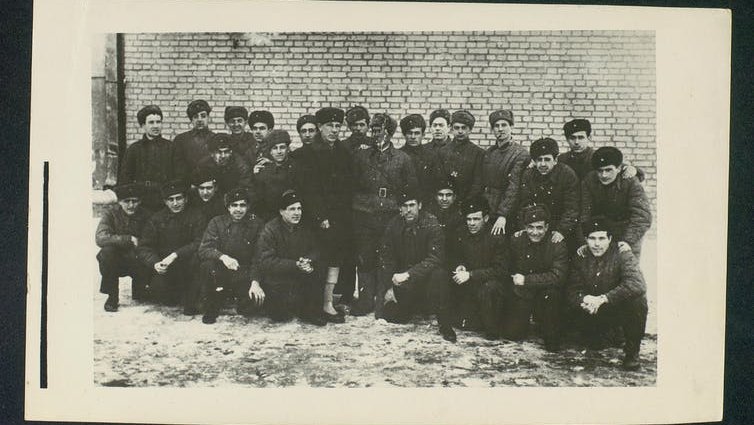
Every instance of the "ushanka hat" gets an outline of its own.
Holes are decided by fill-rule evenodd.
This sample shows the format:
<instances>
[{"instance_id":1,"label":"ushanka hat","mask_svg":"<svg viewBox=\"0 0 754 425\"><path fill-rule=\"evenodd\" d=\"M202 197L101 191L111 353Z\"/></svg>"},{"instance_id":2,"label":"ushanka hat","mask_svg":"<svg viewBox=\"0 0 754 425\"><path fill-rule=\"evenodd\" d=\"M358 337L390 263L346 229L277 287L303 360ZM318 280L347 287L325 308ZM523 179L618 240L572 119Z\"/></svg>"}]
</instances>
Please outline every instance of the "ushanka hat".
<instances>
[{"instance_id":1,"label":"ushanka hat","mask_svg":"<svg viewBox=\"0 0 754 425\"><path fill-rule=\"evenodd\" d=\"M601 167L612 165L619 167L623 164L623 157L620 150L612 146L600 147L595 151L592 157L591 164L593 169L597 169Z\"/></svg>"},{"instance_id":2,"label":"ushanka hat","mask_svg":"<svg viewBox=\"0 0 754 425\"><path fill-rule=\"evenodd\" d=\"M202 111L209 113L211 112L211 108L208 103L204 100L199 99L194 101L190 102L187 108L187 114L189 119L193 118L197 114Z\"/></svg>"}]
</instances>

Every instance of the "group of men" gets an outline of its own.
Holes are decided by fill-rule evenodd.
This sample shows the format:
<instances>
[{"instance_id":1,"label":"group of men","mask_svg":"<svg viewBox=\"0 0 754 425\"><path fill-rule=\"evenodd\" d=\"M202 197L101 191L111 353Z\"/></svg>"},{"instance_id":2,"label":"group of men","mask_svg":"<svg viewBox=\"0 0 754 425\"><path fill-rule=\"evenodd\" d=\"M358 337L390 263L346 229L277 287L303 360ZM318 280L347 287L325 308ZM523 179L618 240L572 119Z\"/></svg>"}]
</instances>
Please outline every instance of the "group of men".
<instances>
[{"instance_id":1,"label":"group of men","mask_svg":"<svg viewBox=\"0 0 754 425\"><path fill-rule=\"evenodd\" d=\"M161 137L162 112L155 104L142 108L136 115L144 137L127 147L115 190L119 205L104 214L97 230L102 292L108 295L104 310L117 312L119 301L118 276L132 276L132 298L182 306L186 315L203 314L203 323L214 324L227 299L235 299L237 313L287 320L296 315L311 324L344 323L346 316L374 314L375 319L404 324L417 314L435 314L442 338L454 342L457 328L481 332L487 339L524 339L534 318L547 350L558 351L566 324L577 326L589 346L600 348L611 331L622 328L626 369L636 369L647 316L646 288L638 263L642 239L651 224L651 207L640 182L643 173L624 161L621 151L614 147L591 148L591 123L584 118L568 121L563 128L570 150L561 154L556 140L542 137L526 149L513 137L514 114L502 109L489 114L489 127L497 142L485 150L469 140L477 120L469 111L437 109L428 118L413 113L397 121L386 113L369 114L366 108L357 105L346 111L330 106L299 118L295 127L303 145L291 152L289 132L275 128L274 114L263 110L250 112L242 106L227 106L224 117L229 133L214 133L207 129L212 109L205 100L194 100L186 109L192 128L169 141ZM399 127L406 143L392 142ZM341 141L344 120L351 133ZM428 126L431 139L425 143Z\"/></svg>"}]
</instances>

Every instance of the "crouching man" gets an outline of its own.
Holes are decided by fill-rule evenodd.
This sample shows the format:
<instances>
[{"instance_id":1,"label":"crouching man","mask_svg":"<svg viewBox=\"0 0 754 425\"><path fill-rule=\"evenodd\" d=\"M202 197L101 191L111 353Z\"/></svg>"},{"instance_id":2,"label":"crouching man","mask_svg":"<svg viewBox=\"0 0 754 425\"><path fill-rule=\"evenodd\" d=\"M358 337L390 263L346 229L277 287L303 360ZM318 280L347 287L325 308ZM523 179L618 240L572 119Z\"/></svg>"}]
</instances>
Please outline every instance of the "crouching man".
<instances>
[{"instance_id":1,"label":"crouching man","mask_svg":"<svg viewBox=\"0 0 754 425\"><path fill-rule=\"evenodd\" d=\"M283 193L279 205L279 217L271 220L266 224L260 236L258 245L259 263L262 273L262 282L261 287L252 284L250 295L252 300L264 303L266 314L275 321L285 321L296 315L304 321L321 327L327 324L321 308L323 300L323 279L322 266L318 261L320 256L315 241L315 236L312 231L301 225L302 203L295 191L290 190Z\"/></svg>"},{"instance_id":2,"label":"crouching man","mask_svg":"<svg viewBox=\"0 0 754 425\"><path fill-rule=\"evenodd\" d=\"M422 205L416 192L402 193L399 198L400 215L393 218L388 225L383 238L380 251L380 267L378 271L378 292L375 310L375 319L381 318L394 323L405 323L421 308L423 303L428 303L431 312L436 314L439 325L439 330L444 339L452 342L456 342L456 334L452 327L448 309L449 285L447 272L442 266L444 259L444 235L436 218L421 210Z\"/></svg>"},{"instance_id":3,"label":"crouching man","mask_svg":"<svg viewBox=\"0 0 754 425\"><path fill-rule=\"evenodd\" d=\"M206 324L214 324L224 301L228 295L235 295L237 300L237 313L242 314L250 314L254 309L250 298L254 297L255 304L260 305L262 301L253 295L260 290L260 273L254 257L258 238L263 225L261 221L249 212L250 202L248 194L244 188L235 188L225 195L225 203L228 213L214 218L209 222L198 250L198 254L201 261L201 273L206 296L205 312L202 321Z\"/></svg>"},{"instance_id":4,"label":"crouching man","mask_svg":"<svg viewBox=\"0 0 754 425\"><path fill-rule=\"evenodd\" d=\"M640 345L645 331L647 312L646 285L636 259L631 251L620 252L614 240L610 223L601 218L597 218L585 223L583 227L588 249L584 257L578 256L574 257L567 290L570 307L579 312L579 327L586 343L591 348L599 348L604 336L612 327L621 326L625 338L623 368L629 370L636 370L640 369L639 356Z\"/></svg>"},{"instance_id":5,"label":"crouching man","mask_svg":"<svg viewBox=\"0 0 754 425\"><path fill-rule=\"evenodd\" d=\"M101 248L97 257L102 278L99 292L109 295L104 306L105 311L112 312L117 311L119 303L119 294L118 277L123 276L130 276L132 280L132 299L137 300L143 299L146 286L150 274L149 269L137 260L136 253L136 248L139 244L141 233L149 214L140 206L142 193L141 187L136 184L127 184L114 188L118 201L118 205L106 211L99 222L96 233L96 243Z\"/></svg>"},{"instance_id":6,"label":"crouching man","mask_svg":"<svg viewBox=\"0 0 754 425\"><path fill-rule=\"evenodd\" d=\"M454 309L457 313L456 324L462 328L482 332L486 339L494 340L500 336L500 314L505 285L511 280L507 277L508 258L504 235L492 235L489 219L489 208L487 200L480 195L463 205L462 210L467 226L457 229L447 248L450 268L453 282L452 289Z\"/></svg>"},{"instance_id":7,"label":"crouching man","mask_svg":"<svg viewBox=\"0 0 754 425\"><path fill-rule=\"evenodd\" d=\"M510 241L511 261L510 266L513 282L511 293L506 298L505 316L503 330L504 337L513 340L522 340L527 336L530 319L533 313L539 326L547 351L558 351L560 347L560 330L562 294L568 270L568 250L565 242L559 239L556 243L550 226L550 216L546 208L540 205L532 205L522 209L520 216L525 228L524 232L516 232Z\"/></svg>"}]
</instances>

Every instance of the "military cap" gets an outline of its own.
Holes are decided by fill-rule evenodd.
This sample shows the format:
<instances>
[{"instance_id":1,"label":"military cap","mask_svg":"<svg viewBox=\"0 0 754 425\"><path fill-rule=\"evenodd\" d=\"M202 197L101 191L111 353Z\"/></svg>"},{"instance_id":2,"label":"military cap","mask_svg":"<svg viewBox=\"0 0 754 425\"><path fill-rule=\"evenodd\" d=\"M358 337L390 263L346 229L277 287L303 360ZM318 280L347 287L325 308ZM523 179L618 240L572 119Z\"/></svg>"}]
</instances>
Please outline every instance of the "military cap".
<instances>
[{"instance_id":1,"label":"military cap","mask_svg":"<svg viewBox=\"0 0 754 425\"><path fill-rule=\"evenodd\" d=\"M530 147L530 155L533 160L541 156L551 154L555 159L558 155L559 151L558 143L552 138L547 137L535 140Z\"/></svg>"},{"instance_id":2,"label":"military cap","mask_svg":"<svg viewBox=\"0 0 754 425\"><path fill-rule=\"evenodd\" d=\"M476 196L471 199L463 203L461 209L464 216L481 211L484 215L488 214L489 210L489 204L486 198L482 196Z\"/></svg>"},{"instance_id":3,"label":"military cap","mask_svg":"<svg viewBox=\"0 0 754 425\"><path fill-rule=\"evenodd\" d=\"M135 183L130 183L116 186L112 189L115 193L117 198L119 201L124 199L133 198L137 198L141 199L143 192L143 188L141 184Z\"/></svg>"},{"instance_id":4,"label":"military cap","mask_svg":"<svg viewBox=\"0 0 754 425\"><path fill-rule=\"evenodd\" d=\"M211 112L211 108L208 103L204 100L199 99L194 101L190 102L187 108L187 114L190 119L197 114L202 111L209 113Z\"/></svg>"},{"instance_id":5,"label":"military cap","mask_svg":"<svg viewBox=\"0 0 754 425\"><path fill-rule=\"evenodd\" d=\"M588 137L591 135L591 124L589 120L585 119L573 119L573 120L566 122L563 127L563 130L566 137L569 137L573 134L580 131L585 131Z\"/></svg>"},{"instance_id":6,"label":"military cap","mask_svg":"<svg viewBox=\"0 0 754 425\"><path fill-rule=\"evenodd\" d=\"M401 119L400 124L401 129L403 133L405 133L414 128L421 128L423 133L426 129L426 123L424 119L421 115L417 114L411 114Z\"/></svg>"},{"instance_id":7,"label":"military cap","mask_svg":"<svg viewBox=\"0 0 754 425\"><path fill-rule=\"evenodd\" d=\"M176 194L181 193L186 194L188 190L188 186L184 180L180 179L174 179L164 184L161 188L161 195L163 199Z\"/></svg>"},{"instance_id":8,"label":"military cap","mask_svg":"<svg viewBox=\"0 0 754 425\"><path fill-rule=\"evenodd\" d=\"M398 197L398 201L399 205L403 205L405 203L413 200L419 202L421 199L419 192L413 189L409 188L399 193Z\"/></svg>"},{"instance_id":9,"label":"military cap","mask_svg":"<svg viewBox=\"0 0 754 425\"><path fill-rule=\"evenodd\" d=\"M456 178L450 175L437 181L436 186L436 191L439 191L445 189L449 189L455 192L456 190Z\"/></svg>"},{"instance_id":10,"label":"military cap","mask_svg":"<svg viewBox=\"0 0 754 425\"><path fill-rule=\"evenodd\" d=\"M224 203L227 208L231 204L238 201L244 200L249 202L249 197L248 193L246 189L241 187L233 189L228 192L224 196Z\"/></svg>"},{"instance_id":11,"label":"military cap","mask_svg":"<svg viewBox=\"0 0 754 425\"><path fill-rule=\"evenodd\" d=\"M338 108L330 107L323 107L316 112L315 116L318 124L325 124L331 122L337 122L342 123L344 119L344 111Z\"/></svg>"},{"instance_id":12,"label":"military cap","mask_svg":"<svg viewBox=\"0 0 754 425\"><path fill-rule=\"evenodd\" d=\"M386 113L378 113L373 116L371 124L372 127L377 126L384 126L385 129L390 136L394 135L397 128L397 124L396 120L391 117Z\"/></svg>"},{"instance_id":13,"label":"military cap","mask_svg":"<svg viewBox=\"0 0 754 425\"><path fill-rule=\"evenodd\" d=\"M163 114L160 108L156 105L147 105L139 110L137 113L137 120L139 125L145 125L146 119L149 115L159 115L162 119Z\"/></svg>"},{"instance_id":14,"label":"military cap","mask_svg":"<svg viewBox=\"0 0 754 425\"><path fill-rule=\"evenodd\" d=\"M495 123L502 119L506 120L512 127L514 124L514 119L512 111L500 109L495 111L490 114L489 119L490 126L494 126Z\"/></svg>"},{"instance_id":15,"label":"military cap","mask_svg":"<svg viewBox=\"0 0 754 425\"><path fill-rule=\"evenodd\" d=\"M274 126L274 118L272 113L266 110L255 110L249 114L248 123L250 128L255 123L263 123L267 125L268 129L272 129Z\"/></svg>"},{"instance_id":16,"label":"military cap","mask_svg":"<svg viewBox=\"0 0 754 425\"><path fill-rule=\"evenodd\" d=\"M314 124L316 125L317 124L317 120L315 116L310 114L307 114L302 116L297 120L296 127L297 132L300 132L302 126L308 123Z\"/></svg>"},{"instance_id":17,"label":"military cap","mask_svg":"<svg viewBox=\"0 0 754 425\"><path fill-rule=\"evenodd\" d=\"M452 114L451 119L451 124L458 122L467 125L471 130L475 123L475 118L471 113L466 110L458 110Z\"/></svg>"},{"instance_id":18,"label":"military cap","mask_svg":"<svg viewBox=\"0 0 754 425\"><path fill-rule=\"evenodd\" d=\"M449 111L445 109L437 109L432 112L429 117L429 124L431 125L436 118L441 118L445 119L446 123L446 124L450 125L451 119L451 115Z\"/></svg>"},{"instance_id":19,"label":"military cap","mask_svg":"<svg viewBox=\"0 0 754 425\"><path fill-rule=\"evenodd\" d=\"M297 194L295 190L287 190L281 195L278 206L280 210L284 210L289 206L301 201L300 197Z\"/></svg>"},{"instance_id":20,"label":"military cap","mask_svg":"<svg viewBox=\"0 0 754 425\"><path fill-rule=\"evenodd\" d=\"M585 222L581 224L582 231L584 236L587 237L592 233L601 231L605 231L610 236L612 236L613 225L612 222L605 217L601 216L596 216Z\"/></svg>"},{"instance_id":21,"label":"military cap","mask_svg":"<svg viewBox=\"0 0 754 425\"><path fill-rule=\"evenodd\" d=\"M623 157L620 150L612 146L600 147L595 151L592 157L591 164L593 169L597 169L601 167L612 165L619 167L623 164Z\"/></svg>"},{"instance_id":22,"label":"military cap","mask_svg":"<svg viewBox=\"0 0 754 425\"><path fill-rule=\"evenodd\" d=\"M270 149L276 145L280 143L284 143L290 146L291 140L290 136L288 132L284 130L277 129L268 133L264 138L263 145L267 146Z\"/></svg>"},{"instance_id":23,"label":"military cap","mask_svg":"<svg viewBox=\"0 0 754 425\"><path fill-rule=\"evenodd\" d=\"M360 120L365 120L368 125L370 121L370 116L367 109L362 106L358 105L351 108L346 112L345 117L347 124L351 125Z\"/></svg>"},{"instance_id":24,"label":"military cap","mask_svg":"<svg viewBox=\"0 0 754 425\"><path fill-rule=\"evenodd\" d=\"M215 133L210 139L207 144L209 152L213 152L225 148L232 148L231 139L229 134L223 133Z\"/></svg>"},{"instance_id":25,"label":"military cap","mask_svg":"<svg viewBox=\"0 0 754 425\"><path fill-rule=\"evenodd\" d=\"M538 221L544 221L549 222L550 218L550 215L547 209L544 205L536 204L530 204L523 208L522 209L522 219L524 226Z\"/></svg>"},{"instance_id":26,"label":"military cap","mask_svg":"<svg viewBox=\"0 0 754 425\"><path fill-rule=\"evenodd\" d=\"M241 106L229 106L225 108L224 117L224 121L228 122L229 121L235 118L240 117L244 119L245 122L248 118L248 111L245 107Z\"/></svg>"},{"instance_id":27,"label":"military cap","mask_svg":"<svg viewBox=\"0 0 754 425\"><path fill-rule=\"evenodd\" d=\"M216 177L214 173L211 168L207 167L198 167L191 173L191 184L198 186L204 183L211 181L216 181Z\"/></svg>"}]
</instances>

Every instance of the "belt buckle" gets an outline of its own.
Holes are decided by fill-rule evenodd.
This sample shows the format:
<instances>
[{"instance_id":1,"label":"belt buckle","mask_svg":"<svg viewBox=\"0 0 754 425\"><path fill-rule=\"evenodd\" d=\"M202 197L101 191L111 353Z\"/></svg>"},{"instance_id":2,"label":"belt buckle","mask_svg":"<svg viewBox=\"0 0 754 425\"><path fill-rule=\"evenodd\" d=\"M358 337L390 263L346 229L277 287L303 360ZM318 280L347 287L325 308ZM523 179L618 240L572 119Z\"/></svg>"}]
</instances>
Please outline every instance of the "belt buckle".
<instances>
[{"instance_id":1,"label":"belt buckle","mask_svg":"<svg viewBox=\"0 0 754 425\"><path fill-rule=\"evenodd\" d=\"M383 187L380 187L378 191L378 196L382 198L386 198L387 196L387 188Z\"/></svg>"}]
</instances>

